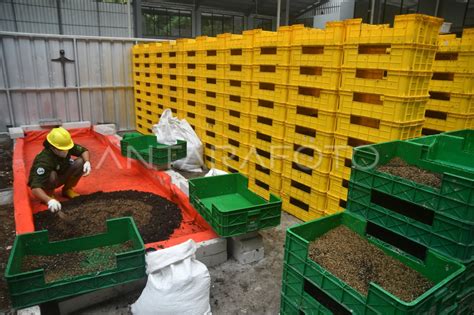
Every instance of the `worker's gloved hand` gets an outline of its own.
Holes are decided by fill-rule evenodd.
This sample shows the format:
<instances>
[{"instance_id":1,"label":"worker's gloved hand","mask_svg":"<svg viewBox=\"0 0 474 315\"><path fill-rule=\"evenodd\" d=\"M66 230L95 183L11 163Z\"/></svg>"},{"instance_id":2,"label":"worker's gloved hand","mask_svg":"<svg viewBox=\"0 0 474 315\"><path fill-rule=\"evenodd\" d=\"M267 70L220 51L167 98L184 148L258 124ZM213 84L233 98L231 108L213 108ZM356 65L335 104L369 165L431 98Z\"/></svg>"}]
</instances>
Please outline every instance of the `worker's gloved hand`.
<instances>
[{"instance_id":1,"label":"worker's gloved hand","mask_svg":"<svg viewBox=\"0 0 474 315\"><path fill-rule=\"evenodd\" d=\"M91 170L91 165L89 161L86 161L83 166L83 171L84 175L82 176L88 176L90 174Z\"/></svg>"},{"instance_id":2,"label":"worker's gloved hand","mask_svg":"<svg viewBox=\"0 0 474 315\"><path fill-rule=\"evenodd\" d=\"M48 209L53 213L55 213L61 210L61 206L62 207L60 202L54 199L52 199L48 201Z\"/></svg>"}]
</instances>

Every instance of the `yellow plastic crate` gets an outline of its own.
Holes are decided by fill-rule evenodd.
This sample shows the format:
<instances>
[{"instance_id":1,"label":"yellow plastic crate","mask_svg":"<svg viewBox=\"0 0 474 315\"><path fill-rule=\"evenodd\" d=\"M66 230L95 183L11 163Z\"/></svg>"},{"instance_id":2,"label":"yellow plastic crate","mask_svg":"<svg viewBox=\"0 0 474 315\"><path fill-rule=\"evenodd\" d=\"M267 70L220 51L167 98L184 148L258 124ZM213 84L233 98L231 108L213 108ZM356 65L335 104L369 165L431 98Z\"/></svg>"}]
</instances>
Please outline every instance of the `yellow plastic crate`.
<instances>
[{"instance_id":1,"label":"yellow plastic crate","mask_svg":"<svg viewBox=\"0 0 474 315\"><path fill-rule=\"evenodd\" d=\"M330 173L329 178L329 188L328 193L329 193L334 196L347 200L348 189L349 185L349 180L342 177L338 176L334 173Z\"/></svg>"},{"instance_id":2,"label":"yellow plastic crate","mask_svg":"<svg viewBox=\"0 0 474 315\"><path fill-rule=\"evenodd\" d=\"M351 169L352 162L351 159L346 157L333 155L331 165L331 169L330 174L337 177L348 181L350 179Z\"/></svg>"},{"instance_id":3,"label":"yellow plastic crate","mask_svg":"<svg viewBox=\"0 0 474 315\"><path fill-rule=\"evenodd\" d=\"M161 73L171 75L181 75L186 73L185 69L184 64L180 63L163 63L161 69L157 64L156 73ZM153 67L152 69L152 74L153 72Z\"/></svg>"},{"instance_id":4,"label":"yellow plastic crate","mask_svg":"<svg viewBox=\"0 0 474 315\"><path fill-rule=\"evenodd\" d=\"M182 109L183 111L192 113L203 116L203 110L204 104L197 102L193 100L189 100L183 99L182 102Z\"/></svg>"},{"instance_id":5,"label":"yellow plastic crate","mask_svg":"<svg viewBox=\"0 0 474 315\"><path fill-rule=\"evenodd\" d=\"M250 145L258 149L271 153L273 157L283 159L287 158L286 154L285 156L286 148L283 139L275 137L273 134L267 134L260 131L250 130Z\"/></svg>"},{"instance_id":6,"label":"yellow plastic crate","mask_svg":"<svg viewBox=\"0 0 474 315\"><path fill-rule=\"evenodd\" d=\"M426 105L426 109L448 113L461 114L467 115L470 114L474 114L474 94L462 94L454 93L434 92L430 92L430 97Z\"/></svg>"},{"instance_id":7,"label":"yellow plastic crate","mask_svg":"<svg viewBox=\"0 0 474 315\"><path fill-rule=\"evenodd\" d=\"M260 165L253 162L249 162L249 177L260 181L269 184L271 188L275 189L276 190L280 190L282 181L281 178L281 174L273 171L273 170L264 167Z\"/></svg>"},{"instance_id":8,"label":"yellow plastic crate","mask_svg":"<svg viewBox=\"0 0 474 315\"><path fill-rule=\"evenodd\" d=\"M249 145L250 150L249 155L249 160L254 163L273 170L274 172L281 173L283 169L284 160L268 151L263 150L255 147L256 146Z\"/></svg>"},{"instance_id":9,"label":"yellow plastic crate","mask_svg":"<svg viewBox=\"0 0 474 315\"><path fill-rule=\"evenodd\" d=\"M287 112L286 104L277 102L260 99L252 98L251 101L251 112L252 114L277 120L282 121L291 121L287 119L286 110Z\"/></svg>"},{"instance_id":10,"label":"yellow plastic crate","mask_svg":"<svg viewBox=\"0 0 474 315\"><path fill-rule=\"evenodd\" d=\"M285 26L279 27L277 32L269 31L265 31L258 29L253 30L248 33L253 33L253 47L288 47L291 43L292 38L292 34L295 30L304 28L304 25L294 25L292 26Z\"/></svg>"},{"instance_id":11,"label":"yellow plastic crate","mask_svg":"<svg viewBox=\"0 0 474 315\"><path fill-rule=\"evenodd\" d=\"M287 115L286 117L287 127L292 126L290 127L294 128L292 125L313 129L319 131L323 131L329 133L334 132L336 127L336 113L315 108L300 106L289 105L287 108Z\"/></svg>"},{"instance_id":12,"label":"yellow plastic crate","mask_svg":"<svg viewBox=\"0 0 474 315\"><path fill-rule=\"evenodd\" d=\"M202 76L204 77L215 78L225 79L225 71L226 65L222 64L218 64L208 63L206 64L187 64L187 66L183 68L185 68L184 73L191 75ZM186 70L190 70L187 73ZM195 66L195 68L192 67Z\"/></svg>"},{"instance_id":13,"label":"yellow plastic crate","mask_svg":"<svg viewBox=\"0 0 474 315\"><path fill-rule=\"evenodd\" d=\"M223 48L230 50L231 49L249 49L253 47L254 33L257 31L251 30L247 30L240 34L236 34L226 33L217 35L217 38L223 42Z\"/></svg>"},{"instance_id":14,"label":"yellow plastic crate","mask_svg":"<svg viewBox=\"0 0 474 315\"><path fill-rule=\"evenodd\" d=\"M278 84L287 84L289 75L289 67L287 66L266 64L262 64L258 65L253 65L252 70L252 80L260 82L268 82Z\"/></svg>"},{"instance_id":15,"label":"yellow plastic crate","mask_svg":"<svg viewBox=\"0 0 474 315\"><path fill-rule=\"evenodd\" d=\"M429 90L432 91L442 92L470 94L474 93L474 73L452 73L438 72L434 72L433 75L431 82L430 80Z\"/></svg>"},{"instance_id":16,"label":"yellow plastic crate","mask_svg":"<svg viewBox=\"0 0 474 315\"><path fill-rule=\"evenodd\" d=\"M419 72L391 70L363 69L346 69L342 68L341 89L367 93L380 93L392 96L428 96L428 92L432 73L428 71Z\"/></svg>"},{"instance_id":17,"label":"yellow plastic crate","mask_svg":"<svg viewBox=\"0 0 474 315\"><path fill-rule=\"evenodd\" d=\"M225 108L232 110L237 111L244 113L250 113L251 109L251 102L250 98L243 97L239 95L235 95L225 94L223 102Z\"/></svg>"},{"instance_id":18,"label":"yellow plastic crate","mask_svg":"<svg viewBox=\"0 0 474 315\"><path fill-rule=\"evenodd\" d=\"M472 52L474 49L474 28L464 28L461 37L459 38L456 37L456 34L447 34L439 35L438 40L438 51L443 52L466 52L464 51Z\"/></svg>"},{"instance_id":19,"label":"yellow plastic crate","mask_svg":"<svg viewBox=\"0 0 474 315\"><path fill-rule=\"evenodd\" d=\"M285 122L281 121L262 116L254 115L251 114L250 121L250 129L256 131L261 131L261 132L272 136L281 139L285 138Z\"/></svg>"},{"instance_id":20,"label":"yellow plastic crate","mask_svg":"<svg viewBox=\"0 0 474 315\"><path fill-rule=\"evenodd\" d=\"M223 136L223 140L222 147L223 151L233 156L234 155L243 158L247 160L250 153L250 149L249 145L246 144L232 138L226 137L228 136Z\"/></svg>"},{"instance_id":21,"label":"yellow plastic crate","mask_svg":"<svg viewBox=\"0 0 474 315\"><path fill-rule=\"evenodd\" d=\"M223 136L227 137L227 138L235 140L246 145L250 145L250 130L239 125L226 122L224 122L224 127Z\"/></svg>"},{"instance_id":22,"label":"yellow plastic crate","mask_svg":"<svg viewBox=\"0 0 474 315\"><path fill-rule=\"evenodd\" d=\"M197 102L202 102L201 97L204 97L205 92L197 89L191 88L183 88L183 99L185 100L189 100Z\"/></svg>"},{"instance_id":23,"label":"yellow plastic crate","mask_svg":"<svg viewBox=\"0 0 474 315\"><path fill-rule=\"evenodd\" d=\"M344 22L340 21L335 21L333 22L327 22L324 29L309 28L305 28L297 27L292 30L292 35L291 46L300 46L304 45L309 47L314 46L337 45L342 45L344 38Z\"/></svg>"},{"instance_id":24,"label":"yellow plastic crate","mask_svg":"<svg viewBox=\"0 0 474 315\"><path fill-rule=\"evenodd\" d=\"M337 95L337 91L331 90L326 90L317 88L313 88L297 86L287 86L288 90L288 103L292 105L297 105L325 110L334 112L337 111L338 102Z\"/></svg>"},{"instance_id":25,"label":"yellow plastic crate","mask_svg":"<svg viewBox=\"0 0 474 315\"><path fill-rule=\"evenodd\" d=\"M304 166L293 161L285 160L283 164L283 168L282 173L284 179L291 179L320 191L327 191L329 183L329 177L328 173L324 173Z\"/></svg>"},{"instance_id":26,"label":"yellow plastic crate","mask_svg":"<svg viewBox=\"0 0 474 315\"><path fill-rule=\"evenodd\" d=\"M191 125L195 127L203 128L205 130L204 125L203 127L204 121L204 116L191 112L187 112L183 111L182 118L182 119L186 119L187 122Z\"/></svg>"},{"instance_id":27,"label":"yellow plastic crate","mask_svg":"<svg viewBox=\"0 0 474 315\"><path fill-rule=\"evenodd\" d=\"M289 143L296 144L304 145L312 147L324 153L332 153L334 148L334 134L316 130L312 128L305 127L298 125L291 125L287 124L285 127L285 141Z\"/></svg>"},{"instance_id":28,"label":"yellow plastic crate","mask_svg":"<svg viewBox=\"0 0 474 315\"><path fill-rule=\"evenodd\" d=\"M240 112L235 110L224 108L224 115L223 122L238 126L242 128L246 129L250 128L250 114Z\"/></svg>"},{"instance_id":29,"label":"yellow plastic crate","mask_svg":"<svg viewBox=\"0 0 474 315\"><path fill-rule=\"evenodd\" d=\"M427 110L425 122L422 129L427 129L441 132L457 130L462 129L470 129L474 128L474 114L466 115L461 114L445 113L431 110Z\"/></svg>"},{"instance_id":30,"label":"yellow plastic crate","mask_svg":"<svg viewBox=\"0 0 474 315\"><path fill-rule=\"evenodd\" d=\"M285 66L289 65L290 59L290 47L278 47L261 47L253 49L253 65L266 65Z\"/></svg>"},{"instance_id":31,"label":"yellow plastic crate","mask_svg":"<svg viewBox=\"0 0 474 315\"><path fill-rule=\"evenodd\" d=\"M182 99L183 97L184 89L180 87L176 86L164 86L163 93L161 94L171 97L180 98Z\"/></svg>"},{"instance_id":32,"label":"yellow plastic crate","mask_svg":"<svg viewBox=\"0 0 474 315\"><path fill-rule=\"evenodd\" d=\"M338 113L337 118L336 133L347 135L363 140L376 143L394 140L404 140L421 136L421 129L425 120L420 120L409 122L397 123L379 120L362 116L350 115Z\"/></svg>"},{"instance_id":33,"label":"yellow plastic crate","mask_svg":"<svg viewBox=\"0 0 474 315\"><path fill-rule=\"evenodd\" d=\"M184 107L184 103L183 99L178 98L173 96L167 96L165 95L163 99L163 102L165 109L166 107L175 108L181 111Z\"/></svg>"},{"instance_id":34,"label":"yellow plastic crate","mask_svg":"<svg viewBox=\"0 0 474 315\"><path fill-rule=\"evenodd\" d=\"M223 121L224 123L224 109L215 105L205 104L200 103L199 106L200 110L200 114L207 118L213 119L218 121L222 123Z\"/></svg>"},{"instance_id":35,"label":"yellow plastic crate","mask_svg":"<svg viewBox=\"0 0 474 315\"><path fill-rule=\"evenodd\" d=\"M348 68L379 69L403 71L431 71L433 66L433 61L437 47L415 44L386 44L375 43L371 44L347 44L343 46L343 59L342 66Z\"/></svg>"},{"instance_id":36,"label":"yellow plastic crate","mask_svg":"<svg viewBox=\"0 0 474 315\"><path fill-rule=\"evenodd\" d=\"M433 45L437 44L439 30L443 21L443 19L426 15L418 14L408 14L406 15L397 15L394 19L394 26L390 27L388 24L380 25L374 25L362 23L362 19L349 19L344 21L345 25L345 43L372 43L376 44L387 43L404 43Z\"/></svg>"},{"instance_id":37,"label":"yellow plastic crate","mask_svg":"<svg viewBox=\"0 0 474 315\"><path fill-rule=\"evenodd\" d=\"M342 62L343 52L342 46L338 45L312 46L303 44L302 46L292 46L290 50L290 59L289 64L292 66L321 67L326 67L337 68L341 67Z\"/></svg>"},{"instance_id":38,"label":"yellow plastic crate","mask_svg":"<svg viewBox=\"0 0 474 315\"><path fill-rule=\"evenodd\" d=\"M222 107L226 104L225 95L222 93L210 91L197 90L198 98L199 102L206 104Z\"/></svg>"},{"instance_id":39,"label":"yellow plastic crate","mask_svg":"<svg viewBox=\"0 0 474 315\"><path fill-rule=\"evenodd\" d=\"M239 172L243 174L248 176L249 172L249 161L243 158L224 151L224 153L222 159L223 170L227 172L234 173Z\"/></svg>"},{"instance_id":40,"label":"yellow plastic crate","mask_svg":"<svg viewBox=\"0 0 474 315\"><path fill-rule=\"evenodd\" d=\"M336 68L329 68L322 66L289 66L289 84L299 86L314 87L322 89L326 89L337 90L339 87L341 74L340 69Z\"/></svg>"},{"instance_id":41,"label":"yellow plastic crate","mask_svg":"<svg viewBox=\"0 0 474 315\"><path fill-rule=\"evenodd\" d=\"M218 161L222 161L224 154L224 152L220 146L217 146L211 143L203 143L203 154L213 158Z\"/></svg>"},{"instance_id":42,"label":"yellow plastic crate","mask_svg":"<svg viewBox=\"0 0 474 315\"><path fill-rule=\"evenodd\" d=\"M329 193L327 195L327 206L325 212L327 215L331 215L345 210L346 205L346 201L345 200L333 195Z\"/></svg>"},{"instance_id":43,"label":"yellow plastic crate","mask_svg":"<svg viewBox=\"0 0 474 315\"><path fill-rule=\"evenodd\" d=\"M399 122L399 123L423 119L425 110L427 106L428 98L423 96L419 97L408 97L386 96L378 94L351 92L351 91L339 90L339 113L350 115L352 114L386 121Z\"/></svg>"},{"instance_id":44,"label":"yellow plastic crate","mask_svg":"<svg viewBox=\"0 0 474 315\"><path fill-rule=\"evenodd\" d=\"M183 56L183 63L196 63L198 62L197 55L197 44L195 39L181 38L176 40L179 47L182 52Z\"/></svg>"},{"instance_id":45,"label":"yellow plastic crate","mask_svg":"<svg viewBox=\"0 0 474 315\"><path fill-rule=\"evenodd\" d=\"M251 48L243 48L242 47L238 48L226 49L223 51L224 55L225 61L228 64L245 65L252 65L253 61L253 49Z\"/></svg>"},{"instance_id":46,"label":"yellow plastic crate","mask_svg":"<svg viewBox=\"0 0 474 315\"><path fill-rule=\"evenodd\" d=\"M198 89L199 87L199 83L198 78L197 76L187 75L182 75L181 77L181 81L183 85L183 87L188 88L194 89Z\"/></svg>"},{"instance_id":47,"label":"yellow plastic crate","mask_svg":"<svg viewBox=\"0 0 474 315\"><path fill-rule=\"evenodd\" d=\"M261 197L267 200L269 200L271 194L278 196L280 195L280 191L276 189L271 188L268 184L252 178L249 178L248 186L249 190L253 191L254 192Z\"/></svg>"},{"instance_id":48,"label":"yellow plastic crate","mask_svg":"<svg viewBox=\"0 0 474 315\"><path fill-rule=\"evenodd\" d=\"M204 128L202 128L198 126L192 125L191 123L191 125L194 130L196 134L201 140L202 141L203 141L203 137L205 133L205 132Z\"/></svg>"},{"instance_id":49,"label":"yellow plastic crate","mask_svg":"<svg viewBox=\"0 0 474 315\"><path fill-rule=\"evenodd\" d=\"M203 158L204 162L207 168L212 169L210 168L221 169L221 171L223 167L222 162L216 159L216 157L206 155L205 153L203 156Z\"/></svg>"},{"instance_id":50,"label":"yellow plastic crate","mask_svg":"<svg viewBox=\"0 0 474 315\"><path fill-rule=\"evenodd\" d=\"M253 69L252 65L230 64L226 64L224 67L224 76L225 78L230 80L245 81L251 81L252 79L252 73Z\"/></svg>"},{"instance_id":51,"label":"yellow plastic crate","mask_svg":"<svg viewBox=\"0 0 474 315\"><path fill-rule=\"evenodd\" d=\"M220 49L209 49L205 50L198 50L197 53L197 61L198 63L207 64L223 64L227 61L225 59L226 55L224 50Z\"/></svg>"},{"instance_id":52,"label":"yellow plastic crate","mask_svg":"<svg viewBox=\"0 0 474 315\"><path fill-rule=\"evenodd\" d=\"M474 73L474 47L471 51L449 52L437 51L433 65L432 70L435 72L443 72L466 73Z\"/></svg>"},{"instance_id":53,"label":"yellow plastic crate","mask_svg":"<svg viewBox=\"0 0 474 315\"><path fill-rule=\"evenodd\" d=\"M252 94L252 86L251 82L238 80L225 80L224 83L224 93L234 95L238 95L242 97L250 97Z\"/></svg>"},{"instance_id":54,"label":"yellow plastic crate","mask_svg":"<svg viewBox=\"0 0 474 315\"><path fill-rule=\"evenodd\" d=\"M301 220L305 221L309 221L313 220L318 219L326 215L325 211L310 207L307 211L298 206L293 204L295 202L293 199L291 204L290 199L291 197L282 193L282 210L292 215ZM298 205L300 204L296 202Z\"/></svg>"},{"instance_id":55,"label":"yellow plastic crate","mask_svg":"<svg viewBox=\"0 0 474 315\"><path fill-rule=\"evenodd\" d=\"M178 42L173 40L171 41L165 41L161 43L162 57L164 63L179 63L183 62L183 56L181 52L180 53L180 48Z\"/></svg>"},{"instance_id":56,"label":"yellow plastic crate","mask_svg":"<svg viewBox=\"0 0 474 315\"><path fill-rule=\"evenodd\" d=\"M288 86L286 85L277 84L265 82L252 82L252 93L253 97L266 100L275 101L281 103L287 102L288 92Z\"/></svg>"},{"instance_id":57,"label":"yellow plastic crate","mask_svg":"<svg viewBox=\"0 0 474 315\"><path fill-rule=\"evenodd\" d=\"M292 143L285 142L284 146L285 150L282 154L288 160L304 166L322 173L329 173L331 169L331 160L332 158L331 153L325 153L319 150L318 146L306 145L308 144L303 145Z\"/></svg>"},{"instance_id":58,"label":"yellow plastic crate","mask_svg":"<svg viewBox=\"0 0 474 315\"><path fill-rule=\"evenodd\" d=\"M208 130L205 130L205 128L203 134L201 138L202 142L206 144L208 143L213 145L216 147L221 148L223 144L224 139L221 134Z\"/></svg>"},{"instance_id":59,"label":"yellow plastic crate","mask_svg":"<svg viewBox=\"0 0 474 315\"><path fill-rule=\"evenodd\" d=\"M311 208L322 209L326 208L326 191L318 191L318 190L292 179L284 179L282 185L281 189L282 195L289 196L293 202L292 204L304 210Z\"/></svg>"},{"instance_id":60,"label":"yellow plastic crate","mask_svg":"<svg viewBox=\"0 0 474 315\"><path fill-rule=\"evenodd\" d=\"M201 125L206 131L210 131L215 133L217 133L221 138L224 131L224 123L221 121L211 118L204 116L202 121L202 125ZM220 142L223 143L223 141Z\"/></svg>"},{"instance_id":61,"label":"yellow plastic crate","mask_svg":"<svg viewBox=\"0 0 474 315\"><path fill-rule=\"evenodd\" d=\"M199 88L200 90L207 91L222 93L224 93L224 86L225 80L223 79L214 78L202 77L198 77L197 79Z\"/></svg>"},{"instance_id":62,"label":"yellow plastic crate","mask_svg":"<svg viewBox=\"0 0 474 315\"><path fill-rule=\"evenodd\" d=\"M335 133L334 136L334 142L333 159L336 158L348 159L350 161L352 158L352 151L353 147L371 144L374 143L369 141L363 140L356 138L351 135L343 135Z\"/></svg>"}]
</instances>

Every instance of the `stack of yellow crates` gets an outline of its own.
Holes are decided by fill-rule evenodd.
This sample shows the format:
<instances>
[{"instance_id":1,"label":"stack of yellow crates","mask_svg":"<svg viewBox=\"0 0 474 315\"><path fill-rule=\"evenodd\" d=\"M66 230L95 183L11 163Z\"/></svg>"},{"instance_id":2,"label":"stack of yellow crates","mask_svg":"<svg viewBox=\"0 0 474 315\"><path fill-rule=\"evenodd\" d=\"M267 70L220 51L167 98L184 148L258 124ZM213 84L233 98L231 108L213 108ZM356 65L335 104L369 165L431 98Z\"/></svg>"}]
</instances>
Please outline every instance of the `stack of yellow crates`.
<instances>
[{"instance_id":1,"label":"stack of yellow crates","mask_svg":"<svg viewBox=\"0 0 474 315\"><path fill-rule=\"evenodd\" d=\"M245 31L242 35L228 34L222 34L217 37L224 49L224 58L225 62L224 71L223 91L224 95L223 99L224 105L222 111L222 121L223 125L222 142L222 153L218 166L222 169L228 172L238 172L248 175L248 163L250 136L250 106L253 52L253 35L254 31Z\"/></svg>"},{"instance_id":2,"label":"stack of yellow crates","mask_svg":"<svg viewBox=\"0 0 474 315\"><path fill-rule=\"evenodd\" d=\"M429 135L447 131L470 128L474 128L474 29L465 29L461 38L456 38L456 34L442 35L439 36L438 47L433 65L433 75L430 85L430 97L425 115L426 120L423 129L423 134Z\"/></svg>"},{"instance_id":3,"label":"stack of yellow crates","mask_svg":"<svg viewBox=\"0 0 474 315\"><path fill-rule=\"evenodd\" d=\"M252 92L250 100L250 139L249 143L253 149L249 156L249 188L266 198L272 193L279 195L281 188L281 175L283 164L286 113L287 91L286 87L289 73L289 56L292 31L293 27L281 27L278 32L258 31L254 32L252 75Z\"/></svg>"},{"instance_id":4,"label":"stack of yellow crates","mask_svg":"<svg viewBox=\"0 0 474 315\"><path fill-rule=\"evenodd\" d=\"M333 213L344 209L347 197L347 186L350 174L352 147L367 144L399 139L406 139L420 136L424 120L425 105L427 101L433 61L437 47L438 32L443 19L422 15L401 15L395 17L394 26L362 24L360 19L345 20L345 35L339 95L339 107L337 118L335 136L335 150L333 154L328 196L328 212Z\"/></svg>"},{"instance_id":5,"label":"stack of yellow crates","mask_svg":"<svg viewBox=\"0 0 474 315\"><path fill-rule=\"evenodd\" d=\"M283 208L288 212L304 220L309 220L322 216L326 207L330 167L333 148L336 113L338 105L337 96L340 80L340 70L342 59L342 47L344 35L344 22L332 22L326 24L326 30L298 28L293 30L290 51L290 61L288 86L287 117L285 127L285 153L286 157L283 164L283 170L281 196L283 201Z\"/></svg>"}]
</instances>

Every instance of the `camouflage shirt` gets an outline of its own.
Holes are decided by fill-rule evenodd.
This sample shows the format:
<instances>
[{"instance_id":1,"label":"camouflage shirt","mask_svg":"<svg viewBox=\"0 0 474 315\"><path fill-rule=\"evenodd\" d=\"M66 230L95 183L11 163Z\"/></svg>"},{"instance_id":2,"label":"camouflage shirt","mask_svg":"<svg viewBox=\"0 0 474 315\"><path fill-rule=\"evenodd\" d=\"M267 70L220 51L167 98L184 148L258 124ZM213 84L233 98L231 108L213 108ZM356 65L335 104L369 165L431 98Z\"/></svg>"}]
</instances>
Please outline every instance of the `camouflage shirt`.
<instances>
[{"instance_id":1,"label":"camouflage shirt","mask_svg":"<svg viewBox=\"0 0 474 315\"><path fill-rule=\"evenodd\" d=\"M44 148L35 158L30 171L28 185L32 188L43 188L48 180L51 172L55 171L59 174L65 172L72 162L71 156L79 156L88 149L77 144L75 144L73 148L69 150L68 155L64 158L60 157L51 150L51 145L47 141L43 142Z\"/></svg>"}]
</instances>

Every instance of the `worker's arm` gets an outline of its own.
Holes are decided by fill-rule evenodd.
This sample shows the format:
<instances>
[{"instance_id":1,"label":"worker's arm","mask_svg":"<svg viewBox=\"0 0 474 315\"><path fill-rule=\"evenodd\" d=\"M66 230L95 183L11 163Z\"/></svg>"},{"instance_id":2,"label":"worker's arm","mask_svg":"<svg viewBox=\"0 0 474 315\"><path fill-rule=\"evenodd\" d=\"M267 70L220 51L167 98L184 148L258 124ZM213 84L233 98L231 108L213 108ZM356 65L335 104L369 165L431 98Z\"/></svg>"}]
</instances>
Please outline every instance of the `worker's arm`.
<instances>
[{"instance_id":1,"label":"worker's arm","mask_svg":"<svg viewBox=\"0 0 474 315\"><path fill-rule=\"evenodd\" d=\"M84 160L83 171L84 175L82 176L87 176L90 174L92 167L91 169L90 158L89 151L85 151L81 154L81 158Z\"/></svg>"},{"instance_id":2,"label":"worker's arm","mask_svg":"<svg viewBox=\"0 0 474 315\"><path fill-rule=\"evenodd\" d=\"M83 162L89 162L90 160L90 156L89 151L85 151L81 154L81 158L85 161Z\"/></svg>"},{"instance_id":3,"label":"worker's arm","mask_svg":"<svg viewBox=\"0 0 474 315\"><path fill-rule=\"evenodd\" d=\"M32 191L33 195L44 203L47 204L52 198L46 194L46 192L41 188L32 188Z\"/></svg>"}]
</instances>

